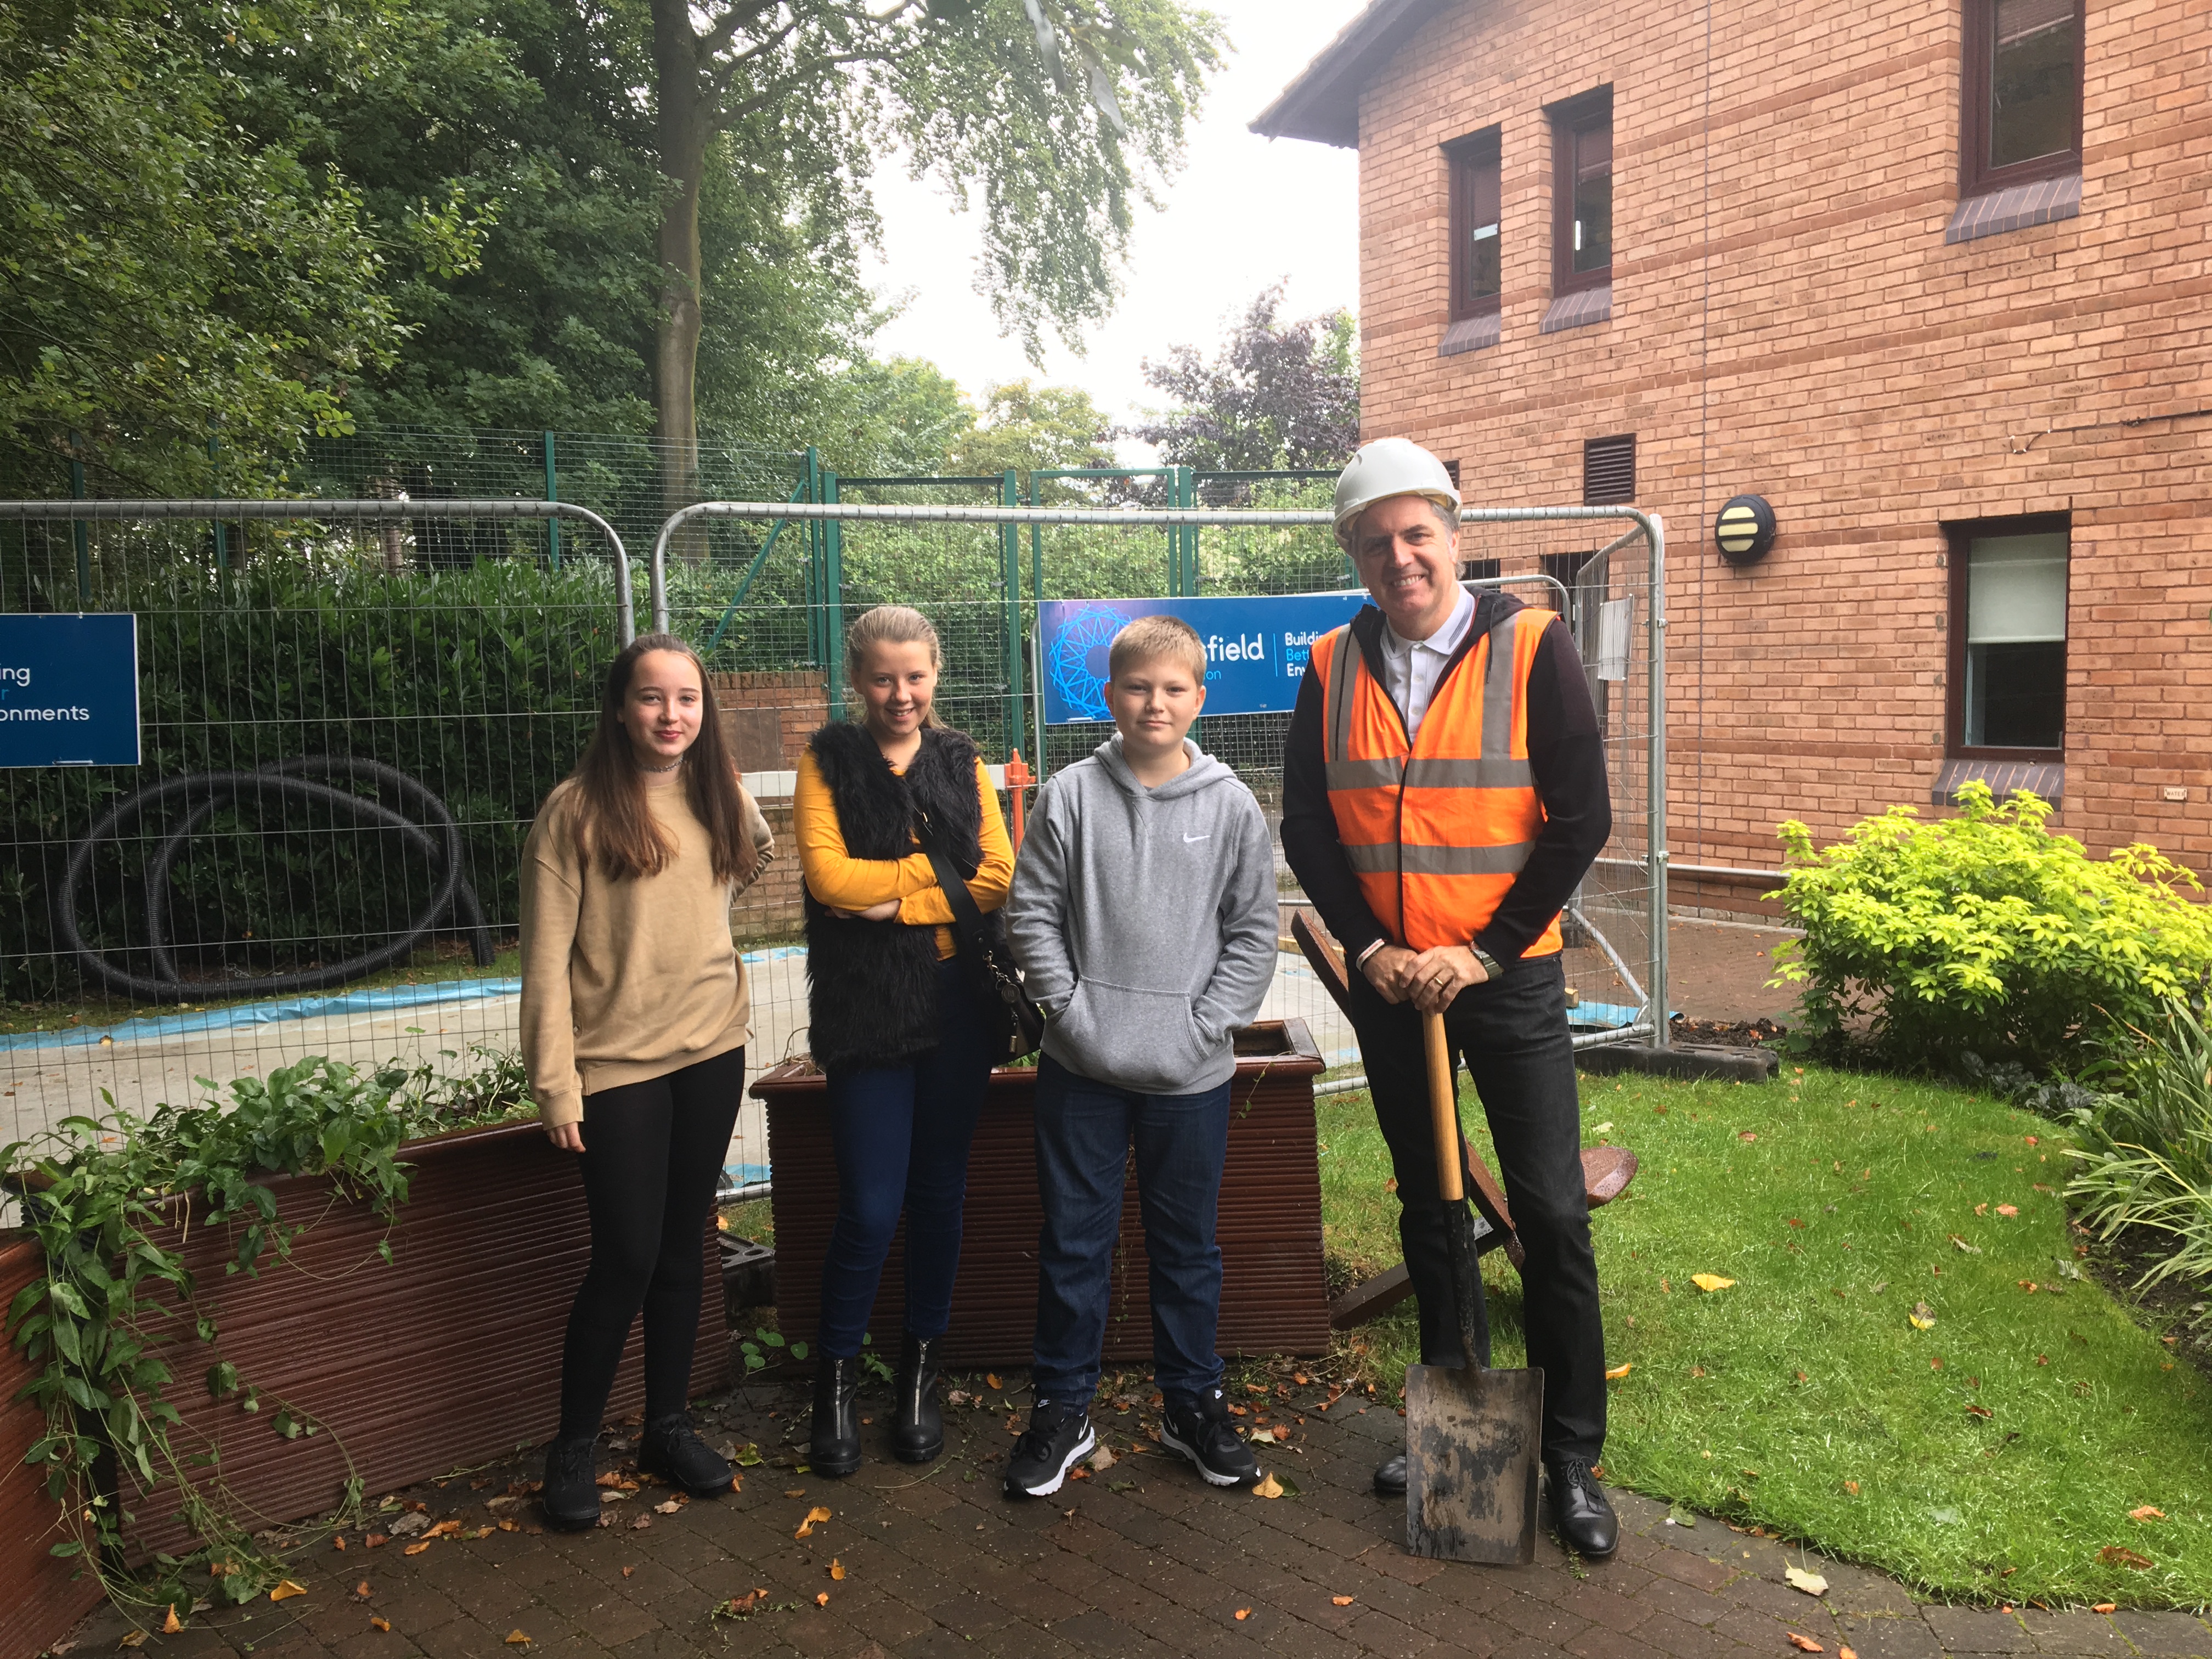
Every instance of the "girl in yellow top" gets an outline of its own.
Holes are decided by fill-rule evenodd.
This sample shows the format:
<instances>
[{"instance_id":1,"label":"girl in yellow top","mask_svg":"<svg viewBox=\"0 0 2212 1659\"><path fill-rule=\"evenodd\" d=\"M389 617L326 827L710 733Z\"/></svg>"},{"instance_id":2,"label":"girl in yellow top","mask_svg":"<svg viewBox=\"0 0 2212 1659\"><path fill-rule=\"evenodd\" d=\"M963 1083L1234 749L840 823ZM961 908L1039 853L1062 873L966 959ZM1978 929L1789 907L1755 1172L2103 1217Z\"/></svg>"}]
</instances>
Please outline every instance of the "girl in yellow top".
<instances>
[{"instance_id":1,"label":"girl in yellow top","mask_svg":"<svg viewBox=\"0 0 2212 1659\"><path fill-rule=\"evenodd\" d=\"M646 1401L641 1466L702 1496L729 1489L731 1468L701 1441L684 1408L703 1292L702 1236L740 1103L750 1013L747 979L729 928L729 903L773 855L769 828L738 777L708 698L700 659L676 637L648 634L618 653L607 674L597 727L575 774L554 789L531 829L521 866L522 1048L531 1087L549 1139L577 1157L591 1219L591 1261L571 1310L563 1354L561 1428L548 1450L542 1505L555 1526L587 1528L599 1518L592 1458L604 1409L630 1328L643 1311Z\"/></svg>"},{"instance_id":2,"label":"girl in yellow top","mask_svg":"<svg viewBox=\"0 0 2212 1659\"><path fill-rule=\"evenodd\" d=\"M896 1386L892 1451L907 1462L933 1460L943 1448L942 1419L935 1396L938 1340L946 1328L958 1257L969 1150L994 1058L981 978L957 951L951 910L916 833L924 820L991 927L1009 891L1013 860L994 789L972 740L938 722L932 707L941 659L936 629L918 611L890 605L864 613L847 632L848 672L865 711L862 724L831 723L815 733L798 770L793 817L805 878L811 1053L825 1073L839 1179L839 1210L824 1261L810 1463L820 1475L849 1475L862 1460L855 1409L860 1348L887 1250L902 1209L906 1218L904 1330Z\"/></svg>"}]
</instances>

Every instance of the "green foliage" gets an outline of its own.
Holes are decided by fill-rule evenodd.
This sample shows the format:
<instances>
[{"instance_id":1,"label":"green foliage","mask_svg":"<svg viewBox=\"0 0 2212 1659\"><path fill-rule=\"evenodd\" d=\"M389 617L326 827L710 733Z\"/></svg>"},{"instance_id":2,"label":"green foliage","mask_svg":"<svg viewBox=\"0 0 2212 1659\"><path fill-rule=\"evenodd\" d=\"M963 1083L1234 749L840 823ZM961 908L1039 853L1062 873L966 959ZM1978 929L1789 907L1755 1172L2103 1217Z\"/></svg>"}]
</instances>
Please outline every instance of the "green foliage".
<instances>
[{"instance_id":1,"label":"green foliage","mask_svg":"<svg viewBox=\"0 0 2212 1659\"><path fill-rule=\"evenodd\" d=\"M1984 784L1963 787L1957 817L1926 824L1906 805L1860 822L1839 845L1816 852L1809 830L1793 819L1778 829L1791 868L1778 896L1805 938L1782 948L1781 982L1802 987L1805 1029L1812 1041L1832 1046L1860 1036L1887 1062L1940 1068L1964 1049L2048 1068L2062 1064L2111 1019L2145 1024L2165 1000L2198 994L2212 966L2212 914L2183 896L2202 889L2195 875L2143 844L2130 845L2096 860L2075 841L2045 830L2049 804L2023 791L1999 807Z\"/></svg>"},{"instance_id":2,"label":"green foliage","mask_svg":"<svg viewBox=\"0 0 2212 1659\"><path fill-rule=\"evenodd\" d=\"M282 1565L225 1506L218 1449L190 1450L176 1443L183 1419L167 1394L185 1331L213 1356L204 1379L210 1395L252 1415L270 1405L270 1431L287 1439L319 1435L325 1427L297 1403L266 1397L221 1353L221 1334L179 1253L185 1229L234 1226L238 1245L224 1272L258 1275L266 1258L284 1261L305 1224L282 1218L266 1182L272 1175L329 1176L337 1192L389 1220L407 1195L408 1173L396 1155L405 1139L439 1128L502 1117L528 1103L516 1086L520 1063L508 1055L483 1055L481 1073L447 1078L428 1066L371 1073L320 1057L232 1084L190 1108L159 1107L145 1119L116 1109L103 1117L71 1116L34 1139L0 1147L0 1170L18 1171L27 1224L43 1249L46 1274L27 1285L7 1311L9 1338L37 1374L25 1391L46 1413L46 1432L24 1461L44 1470L47 1493L60 1504L66 1538L53 1553L86 1555L118 1599L190 1606L194 1592L181 1582L187 1568L228 1565L216 1580L234 1603L260 1595L282 1576ZM161 1557L138 1583L115 1570L131 1503L173 1481L197 1550L184 1559ZM102 1490L103 1461L111 1456L120 1484L115 1499ZM352 1479L340 1523L359 1511L360 1482Z\"/></svg>"},{"instance_id":3,"label":"green foliage","mask_svg":"<svg viewBox=\"0 0 2212 1659\"><path fill-rule=\"evenodd\" d=\"M2112 1043L2111 1078L2119 1087L2073 1119L2080 1146L2069 1153L2080 1164L2066 1195L2079 1206L2081 1221L2108 1241L2133 1228L2163 1236L2170 1249L2139 1278L2137 1289L2178 1279L2201 1286L2212 1282L2212 1035L2198 1013L2181 1005L2168 1005L2162 1018Z\"/></svg>"},{"instance_id":4,"label":"green foliage","mask_svg":"<svg viewBox=\"0 0 2212 1659\"><path fill-rule=\"evenodd\" d=\"M769 1354L778 1352L787 1352L792 1359L804 1361L810 1349L805 1342L787 1343L780 1332L757 1328L751 1338L740 1338L739 1349L748 1375L765 1368L770 1362Z\"/></svg>"}]
</instances>

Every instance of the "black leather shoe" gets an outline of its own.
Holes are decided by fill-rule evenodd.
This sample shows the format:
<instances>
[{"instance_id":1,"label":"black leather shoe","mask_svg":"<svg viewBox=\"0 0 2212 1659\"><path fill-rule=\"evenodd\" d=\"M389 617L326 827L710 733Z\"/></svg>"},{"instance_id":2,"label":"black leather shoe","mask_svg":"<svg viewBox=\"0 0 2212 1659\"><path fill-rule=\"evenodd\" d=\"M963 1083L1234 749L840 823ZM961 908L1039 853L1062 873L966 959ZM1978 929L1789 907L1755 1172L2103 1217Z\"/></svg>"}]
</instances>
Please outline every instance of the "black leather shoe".
<instances>
[{"instance_id":1,"label":"black leather shoe","mask_svg":"<svg viewBox=\"0 0 2212 1659\"><path fill-rule=\"evenodd\" d=\"M1407 1492L1408 1481L1407 1453L1401 1451L1387 1460L1376 1469L1373 1477L1373 1487L1377 1495L1385 1498L1402 1498Z\"/></svg>"},{"instance_id":2,"label":"black leather shoe","mask_svg":"<svg viewBox=\"0 0 2212 1659\"><path fill-rule=\"evenodd\" d=\"M908 1332L905 1336L894 1386L895 1401L891 1441L894 1455L904 1463L917 1464L933 1462L942 1451L944 1442L943 1420L936 1391L939 1370L938 1357L940 1338L921 1338Z\"/></svg>"},{"instance_id":3,"label":"black leather shoe","mask_svg":"<svg viewBox=\"0 0 2212 1659\"><path fill-rule=\"evenodd\" d=\"M601 1504L594 1472L596 1437L587 1436L568 1439L557 1438L548 1446L541 1499L547 1522L559 1530L580 1530L595 1527L600 1518Z\"/></svg>"},{"instance_id":4,"label":"black leather shoe","mask_svg":"<svg viewBox=\"0 0 2212 1659\"><path fill-rule=\"evenodd\" d=\"M854 1474L861 1463L861 1454L856 1404L860 1361L857 1357L837 1358L824 1355L817 1372L812 1413L809 1460L812 1473L838 1479Z\"/></svg>"},{"instance_id":5,"label":"black leather shoe","mask_svg":"<svg viewBox=\"0 0 2212 1659\"><path fill-rule=\"evenodd\" d=\"M1608 1557L1617 1547L1619 1530L1618 1518L1589 1464L1578 1459L1562 1459L1547 1463L1554 1522L1563 1543L1588 1559Z\"/></svg>"},{"instance_id":6,"label":"black leather shoe","mask_svg":"<svg viewBox=\"0 0 2212 1659\"><path fill-rule=\"evenodd\" d=\"M678 1486L694 1497L717 1496L730 1490L732 1475L731 1464L703 1443L688 1413L678 1413L648 1422L641 1440L639 1467Z\"/></svg>"}]
</instances>

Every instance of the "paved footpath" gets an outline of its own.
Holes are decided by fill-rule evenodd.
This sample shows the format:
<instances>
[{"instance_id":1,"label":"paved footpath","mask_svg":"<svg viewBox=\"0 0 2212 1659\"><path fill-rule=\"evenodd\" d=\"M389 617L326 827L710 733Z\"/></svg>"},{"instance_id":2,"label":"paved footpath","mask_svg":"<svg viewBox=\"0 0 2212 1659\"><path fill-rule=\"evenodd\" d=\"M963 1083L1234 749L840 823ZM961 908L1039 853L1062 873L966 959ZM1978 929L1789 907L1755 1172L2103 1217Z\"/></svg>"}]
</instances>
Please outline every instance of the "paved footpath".
<instances>
[{"instance_id":1,"label":"paved footpath","mask_svg":"<svg viewBox=\"0 0 2212 1659\"><path fill-rule=\"evenodd\" d=\"M1584 1565L1546 1540L1532 1568L1486 1568L1414 1559L1402 1549L1402 1510L1368 1493L1368 1472L1401 1425L1394 1408L1349 1395L1323 1416L1321 1389L1284 1384L1289 1394L1244 1402L1291 1433L1268 1463L1298 1491L1278 1499L1213 1492L1145 1439L1150 1393L1094 1413L1120 1462L1043 1501L1010 1504L997 1492L1017 1395L995 1390L950 1421L946 1456L920 1470L875 1455L843 1483L797 1473L806 1395L799 1386L757 1386L701 1407L709 1441L756 1442L764 1460L730 1497L652 1513L668 1492L648 1484L608 1507L613 1524L580 1536L542 1531L528 1498L507 1495L537 1471L519 1462L397 1495L465 1528L408 1557L399 1539L368 1551L356 1532L342 1554L323 1539L303 1549L295 1574L307 1595L212 1615L140 1650L168 1659L251 1653L257 1659L402 1659L402 1656L623 1656L635 1659L696 1651L769 1659L1006 1655L1016 1659L1294 1659L1304 1655L1476 1656L1475 1659L1796 1654L1792 1632L1834 1656L1848 1647L1865 1659L1992 1654L2212 1656L2212 1629L2185 1614L2002 1612L1919 1604L1887 1578L1814 1558L1831 1588L1820 1601L1785 1586L1783 1570L1802 1558L1705 1519L1689 1530L1667 1526L1665 1506L1620 1494L1626 1535L1615 1559ZM105 1609L75 1632L79 1655L112 1652L130 1626ZM817 1504L832 1510L805 1539L793 1536ZM880 1436L887 1410L879 1394L862 1398ZM732 1597L752 1597L755 1611L731 1616Z\"/></svg>"}]
</instances>

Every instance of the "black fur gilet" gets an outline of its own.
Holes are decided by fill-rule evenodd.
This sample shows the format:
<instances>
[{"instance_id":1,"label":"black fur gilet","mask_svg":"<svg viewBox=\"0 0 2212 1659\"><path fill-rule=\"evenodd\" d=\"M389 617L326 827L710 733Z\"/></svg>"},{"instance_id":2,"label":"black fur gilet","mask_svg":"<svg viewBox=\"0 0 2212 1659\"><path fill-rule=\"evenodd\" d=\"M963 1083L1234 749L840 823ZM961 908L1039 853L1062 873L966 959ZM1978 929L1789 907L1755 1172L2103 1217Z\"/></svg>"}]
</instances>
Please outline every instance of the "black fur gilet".
<instances>
[{"instance_id":1,"label":"black fur gilet","mask_svg":"<svg viewBox=\"0 0 2212 1659\"><path fill-rule=\"evenodd\" d=\"M809 892L805 893L811 1055L825 1071L903 1064L938 1046L938 963L934 928L896 922L877 923L836 918ZM865 726L836 721L817 729L808 745L829 788L848 854L857 859L895 860L918 850L915 830L922 814L936 827L939 842L963 877L972 878L981 861L981 806L975 777L977 750L967 736L950 730L924 729L921 748L903 775L893 771Z\"/></svg>"}]
</instances>

